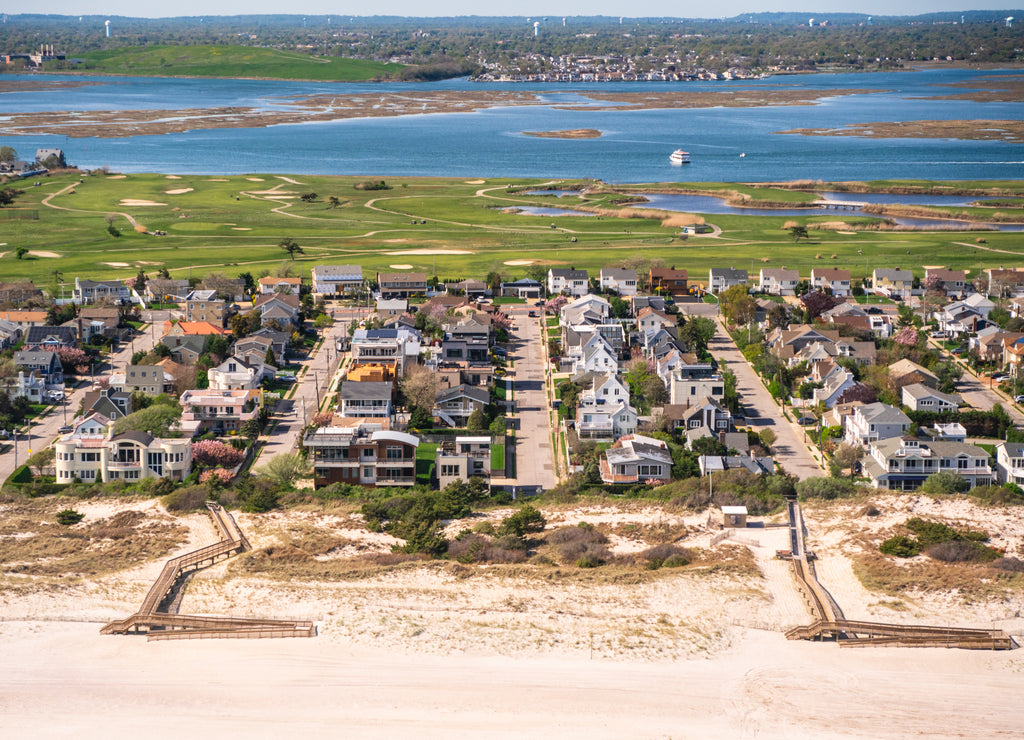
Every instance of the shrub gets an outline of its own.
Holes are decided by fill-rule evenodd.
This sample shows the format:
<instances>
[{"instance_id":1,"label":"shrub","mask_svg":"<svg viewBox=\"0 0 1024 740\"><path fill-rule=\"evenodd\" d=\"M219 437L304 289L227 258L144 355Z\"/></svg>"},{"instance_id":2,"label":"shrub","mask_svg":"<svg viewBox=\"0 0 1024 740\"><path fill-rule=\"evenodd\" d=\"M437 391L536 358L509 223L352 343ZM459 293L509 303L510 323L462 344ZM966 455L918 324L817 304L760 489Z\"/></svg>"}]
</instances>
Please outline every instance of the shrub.
<instances>
[{"instance_id":1,"label":"shrub","mask_svg":"<svg viewBox=\"0 0 1024 740\"><path fill-rule=\"evenodd\" d=\"M575 526L561 527L550 532L545 537L545 542L554 545L559 545L572 543L593 544L606 544L609 540L588 523L582 522Z\"/></svg>"},{"instance_id":2,"label":"shrub","mask_svg":"<svg viewBox=\"0 0 1024 740\"><path fill-rule=\"evenodd\" d=\"M484 535L473 533L469 533L458 538L448 545L448 556L462 563L517 563L526 560L527 555L520 539L513 536L507 536L494 541Z\"/></svg>"},{"instance_id":3,"label":"shrub","mask_svg":"<svg viewBox=\"0 0 1024 740\"><path fill-rule=\"evenodd\" d=\"M490 535L495 535L495 529L492 523L488 521L484 521L475 525L472 531L476 533Z\"/></svg>"},{"instance_id":4,"label":"shrub","mask_svg":"<svg viewBox=\"0 0 1024 740\"><path fill-rule=\"evenodd\" d=\"M23 464L14 471L8 479L8 483L28 483L32 481L32 476L28 466Z\"/></svg>"},{"instance_id":5,"label":"shrub","mask_svg":"<svg viewBox=\"0 0 1024 740\"><path fill-rule=\"evenodd\" d=\"M1024 573L1024 561L1017 558L1009 557L1003 557L994 561L991 565L995 568L1002 571Z\"/></svg>"},{"instance_id":6,"label":"shrub","mask_svg":"<svg viewBox=\"0 0 1024 740\"><path fill-rule=\"evenodd\" d=\"M56 519L59 524L65 526L72 526L83 520L85 515L72 509L65 509L57 513Z\"/></svg>"},{"instance_id":7,"label":"shrub","mask_svg":"<svg viewBox=\"0 0 1024 740\"><path fill-rule=\"evenodd\" d=\"M546 524L546 520L539 510L528 504L503 520L497 530L498 535L512 534L522 538L528 533L542 532Z\"/></svg>"},{"instance_id":8,"label":"shrub","mask_svg":"<svg viewBox=\"0 0 1024 740\"><path fill-rule=\"evenodd\" d=\"M666 543L649 548L638 555L639 559L645 563L645 567L650 570L656 570L662 567L679 567L687 565L692 559L692 554L686 549L677 545Z\"/></svg>"},{"instance_id":9,"label":"shrub","mask_svg":"<svg viewBox=\"0 0 1024 740\"><path fill-rule=\"evenodd\" d=\"M856 486L848 479L825 477L812 477L796 482L795 487L801 499L819 499L830 500L848 497L855 495L857 491Z\"/></svg>"},{"instance_id":10,"label":"shrub","mask_svg":"<svg viewBox=\"0 0 1024 740\"><path fill-rule=\"evenodd\" d=\"M611 559L611 555L607 548L599 545L589 545L585 550L578 558L576 562L577 567L584 568L592 568L601 566Z\"/></svg>"},{"instance_id":11,"label":"shrub","mask_svg":"<svg viewBox=\"0 0 1024 740\"><path fill-rule=\"evenodd\" d=\"M926 550L926 554L933 559L945 562L982 562L994 560L999 557L998 553L993 549L974 541L964 540L951 540L929 546Z\"/></svg>"},{"instance_id":12,"label":"shrub","mask_svg":"<svg viewBox=\"0 0 1024 740\"><path fill-rule=\"evenodd\" d=\"M879 551L885 554L901 558L907 558L917 556L920 552L920 545L916 540L905 535L898 535L883 541L879 547Z\"/></svg>"},{"instance_id":13,"label":"shrub","mask_svg":"<svg viewBox=\"0 0 1024 740\"><path fill-rule=\"evenodd\" d=\"M204 507L209 497L209 489L203 485L193 485L183 487L164 497L163 502L168 511L182 512L199 510Z\"/></svg>"},{"instance_id":14,"label":"shrub","mask_svg":"<svg viewBox=\"0 0 1024 740\"><path fill-rule=\"evenodd\" d=\"M234 476L231 470L223 468L215 468L202 472L199 479L200 483L213 483L216 485L225 485L230 484Z\"/></svg>"},{"instance_id":15,"label":"shrub","mask_svg":"<svg viewBox=\"0 0 1024 740\"><path fill-rule=\"evenodd\" d=\"M920 491L929 495L947 495L964 492L969 489L969 482L963 477L954 473L942 471L931 475L921 484Z\"/></svg>"}]
</instances>

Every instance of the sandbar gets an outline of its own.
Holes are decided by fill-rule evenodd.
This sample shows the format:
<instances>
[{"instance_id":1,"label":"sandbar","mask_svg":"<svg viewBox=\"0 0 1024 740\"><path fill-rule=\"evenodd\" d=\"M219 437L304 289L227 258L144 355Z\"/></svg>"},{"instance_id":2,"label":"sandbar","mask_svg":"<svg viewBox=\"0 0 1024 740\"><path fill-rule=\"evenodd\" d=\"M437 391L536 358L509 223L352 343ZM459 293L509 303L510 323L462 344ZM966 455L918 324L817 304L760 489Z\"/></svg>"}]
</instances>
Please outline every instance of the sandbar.
<instances>
[{"instance_id":1,"label":"sandbar","mask_svg":"<svg viewBox=\"0 0 1024 740\"><path fill-rule=\"evenodd\" d=\"M537 132L523 131L524 135L541 138L578 139L586 139L599 138L602 136L602 132L596 129L572 129L568 130L561 130Z\"/></svg>"},{"instance_id":2,"label":"sandbar","mask_svg":"<svg viewBox=\"0 0 1024 740\"><path fill-rule=\"evenodd\" d=\"M507 266L527 266L535 264L536 260L526 259L518 259L514 260L505 261L503 264Z\"/></svg>"},{"instance_id":3,"label":"sandbar","mask_svg":"<svg viewBox=\"0 0 1024 740\"><path fill-rule=\"evenodd\" d=\"M774 132L782 134L794 134L818 136L849 136L865 138L932 138L970 140L997 141L1012 143L1024 143L1024 121L1016 120L920 120L914 121L873 122L846 124L837 128L800 128Z\"/></svg>"}]
</instances>

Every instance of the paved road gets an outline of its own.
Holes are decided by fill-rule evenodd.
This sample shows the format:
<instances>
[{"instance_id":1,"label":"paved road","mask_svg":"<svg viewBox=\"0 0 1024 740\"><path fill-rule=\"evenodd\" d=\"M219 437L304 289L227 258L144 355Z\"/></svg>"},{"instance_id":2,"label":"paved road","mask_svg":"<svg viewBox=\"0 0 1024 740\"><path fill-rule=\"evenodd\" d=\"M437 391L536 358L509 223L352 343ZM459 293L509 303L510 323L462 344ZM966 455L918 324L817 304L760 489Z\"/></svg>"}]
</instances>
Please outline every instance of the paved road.
<instances>
[{"instance_id":1,"label":"paved road","mask_svg":"<svg viewBox=\"0 0 1024 740\"><path fill-rule=\"evenodd\" d=\"M987 378L981 379L961 360L954 358L963 371L963 375L957 386L956 392L961 395L966 403L977 409L989 411L997 402L1006 410L1018 427L1024 426L1024 414L1018 406L1013 402L1013 398L999 390ZM929 344L936 350L940 352L948 359L953 358L938 341L929 340Z\"/></svg>"},{"instance_id":2,"label":"paved road","mask_svg":"<svg viewBox=\"0 0 1024 740\"><path fill-rule=\"evenodd\" d=\"M66 423L70 423L85 394L92 386L92 377L87 375L79 388L66 388L66 398L62 403L54 405L45 416L33 420L28 426L27 433L18 435L14 443L0 457L0 481L6 480L19 464L24 463L28 456L48 446L58 434L58 428ZM123 369L130 363L133 352L150 350L162 334L162 327L171 312L165 310L157 311L143 311L143 319L151 324L144 326L142 332L134 337L132 341L120 345L119 350L110 357L106 368L97 368L97 376L108 375L114 369Z\"/></svg>"},{"instance_id":3,"label":"paved road","mask_svg":"<svg viewBox=\"0 0 1024 740\"><path fill-rule=\"evenodd\" d=\"M737 379L737 389L741 402L745 406L747 424L756 431L768 427L776 433L777 439L772 448L775 459L786 471L800 479L824 475L823 471L813 458L802 440L804 432L797 424L788 422L782 415L781 411L730 337L719 323L716 333L709 346L710 351L723 367L734 373Z\"/></svg>"},{"instance_id":4,"label":"paved road","mask_svg":"<svg viewBox=\"0 0 1024 740\"><path fill-rule=\"evenodd\" d=\"M263 445L256 467L264 466L276 455L293 453L301 442L299 437L308 422L318 410L320 403L332 388L341 357L336 349L336 339L347 335L349 322L339 320L325 332L325 339L313 356L299 364L307 368L297 381L297 387L292 398L279 402L272 415L273 426L268 435L261 438Z\"/></svg>"},{"instance_id":5,"label":"paved road","mask_svg":"<svg viewBox=\"0 0 1024 740\"><path fill-rule=\"evenodd\" d=\"M543 318L528 317L529 308L525 306L509 306L505 308L516 323L510 334L510 353L514 363L514 397L518 427L516 434L516 478L508 482L519 487L539 486L544 489L552 488L556 482L551 442L550 409L545 390L545 357L542 334Z\"/></svg>"}]
</instances>

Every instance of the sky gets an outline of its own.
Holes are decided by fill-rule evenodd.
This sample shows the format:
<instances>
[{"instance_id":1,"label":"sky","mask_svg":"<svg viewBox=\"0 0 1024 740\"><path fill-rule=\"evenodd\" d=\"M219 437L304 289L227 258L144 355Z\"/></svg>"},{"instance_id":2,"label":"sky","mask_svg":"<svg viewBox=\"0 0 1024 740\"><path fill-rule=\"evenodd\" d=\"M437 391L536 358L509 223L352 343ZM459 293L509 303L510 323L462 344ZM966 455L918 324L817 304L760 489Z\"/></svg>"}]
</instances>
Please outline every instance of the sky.
<instances>
[{"instance_id":1,"label":"sky","mask_svg":"<svg viewBox=\"0 0 1024 740\"><path fill-rule=\"evenodd\" d=\"M724 5L716 5L690 0L635 0L627 5L614 0L519 0L499 6L486 5L476 0L435 0L428 4L418 0L376 0L369 6L357 3L339 3L334 0L300 0L282 5L278 0L180 0L174 3L131 0L38 0L30 5L18 3L13 7L0 7L0 12L72 15L117 15L135 17L264 14L299 14L345 16L344 11L358 10L357 15L444 16L475 15L535 16L539 18L555 16L590 15L618 16L628 8L629 16L682 17L686 18L731 17L742 13L781 11L805 12L822 18L830 12L853 12L882 15L912 15L941 11L1001 9L1018 5L1012 0L863 0L856 3L840 0L737 0Z\"/></svg>"}]
</instances>

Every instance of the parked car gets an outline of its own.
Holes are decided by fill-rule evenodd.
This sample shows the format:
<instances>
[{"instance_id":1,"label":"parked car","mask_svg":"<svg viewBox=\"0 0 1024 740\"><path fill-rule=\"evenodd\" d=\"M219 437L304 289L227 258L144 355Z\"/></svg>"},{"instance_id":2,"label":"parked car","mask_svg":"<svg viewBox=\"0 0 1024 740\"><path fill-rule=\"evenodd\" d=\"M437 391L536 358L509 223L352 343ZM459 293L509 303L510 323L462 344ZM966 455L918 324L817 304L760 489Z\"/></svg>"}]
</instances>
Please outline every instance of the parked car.
<instances>
[{"instance_id":1,"label":"parked car","mask_svg":"<svg viewBox=\"0 0 1024 740\"><path fill-rule=\"evenodd\" d=\"M950 350L951 354L956 355L960 355L966 352L966 349L963 347L957 347Z\"/></svg>"},{"instance_id":2,"label":"parked car","mask_svg":"<svg viewBox=\"0 0 1024 740\"><path fill-rule=\"evenodd\" d=\"M1024 403L1024 395L1017 395L1014 400L1014 402L1020 404L1020 403Z\"/></svg>"},{"instance_id":3,"label":"parked car","mask_svg":"<svg viewBox=\"0 0 1024 740\"><path fill-rule=\"evenodd\" d=\"M54 401L60 401L64 399L65 395L63 391L59 390L52 390L47 392L47 397Z\"/></svg>"},{"instance_id":4,"label":"parked car","mask_svg":"<svg viewBox=\"0 0 1024 740\"><path fill-rule=\"evenodd\" d=\"M930 332L930 337L935 338L944 338L947 336L947 332L943 330L938 330Z\"/></svg>"},{"instance_id":5,"label":"parked car","mask_svg":"<svg viewBox=\"0 0 1024 740\"><path fill-rule=\"evenodd\" d=\"M1010 379L1010 376L1002 374L992 376L992 380L997 383L1001 383Z\"/></svg>"},{"instance_id":6,"label":"parked car","mask_svg":"<svg viewBox=\"0 0 1024 740\"><path fill-rule=\"evenodd\" d=\"M73 426L69 425L63 425L58 428L58 433L65 434L73 432L74 430Z\"/></svg>"}]
</instances>

